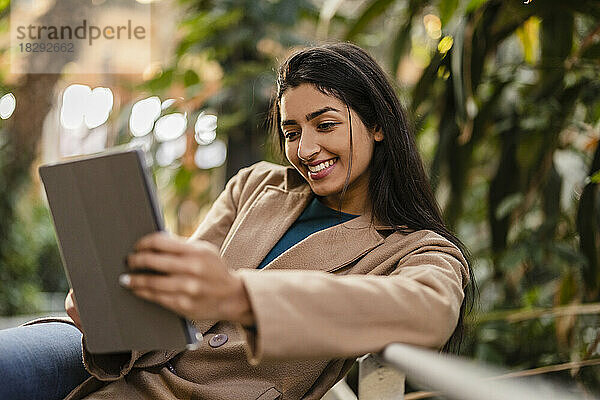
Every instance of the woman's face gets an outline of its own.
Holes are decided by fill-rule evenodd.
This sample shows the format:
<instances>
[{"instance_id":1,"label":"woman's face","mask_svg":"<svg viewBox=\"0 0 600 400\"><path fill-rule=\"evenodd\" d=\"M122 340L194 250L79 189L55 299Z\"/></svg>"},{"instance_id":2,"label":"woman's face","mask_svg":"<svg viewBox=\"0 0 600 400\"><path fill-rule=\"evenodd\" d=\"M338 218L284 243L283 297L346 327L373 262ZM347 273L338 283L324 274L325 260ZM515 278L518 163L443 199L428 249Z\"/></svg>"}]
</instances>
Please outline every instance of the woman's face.
<instances>
[{"instance_id":1,"label":"woman's face","mask_svg":"<svg viewBox=\"0 0 600 400\"><path fill-rule=\"evenodd\" d=\"M307 181L316 195L323 197L322 201L332 208L337 208L350 164L350 142L348 110L345 104L335 97L327 95L309 84L302 84L297 87L286 90L280 101L281 128L285 137L285 149L287 158ZM362 215L368 199L369 164L373 153L374 141L381 141L384 137L380 131L370 132L365 126L358 115L350 108L353 134L353 147L352 166L349 184L342 206L342 211Z\"/></svg>"}]
</instances>

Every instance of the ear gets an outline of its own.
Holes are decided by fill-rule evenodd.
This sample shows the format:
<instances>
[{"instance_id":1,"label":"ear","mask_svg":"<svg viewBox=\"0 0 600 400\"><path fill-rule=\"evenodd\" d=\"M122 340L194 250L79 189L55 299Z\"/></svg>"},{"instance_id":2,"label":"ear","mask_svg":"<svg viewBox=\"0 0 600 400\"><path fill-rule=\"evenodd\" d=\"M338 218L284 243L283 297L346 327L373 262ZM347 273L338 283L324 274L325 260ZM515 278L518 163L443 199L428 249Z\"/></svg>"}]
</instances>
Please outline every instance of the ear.
<instances>
[{"instance_id":1,"label":"ear","mask_svg":"<svg viewBox=\"0 0 600 400\"><path fill-rule=\"evenodd\" d=\"M384 137L382 130L379 126L376 126L374 131L373 133L373 137L376 142L380 142L383 141Z\"/></svg>"}]
</instances>

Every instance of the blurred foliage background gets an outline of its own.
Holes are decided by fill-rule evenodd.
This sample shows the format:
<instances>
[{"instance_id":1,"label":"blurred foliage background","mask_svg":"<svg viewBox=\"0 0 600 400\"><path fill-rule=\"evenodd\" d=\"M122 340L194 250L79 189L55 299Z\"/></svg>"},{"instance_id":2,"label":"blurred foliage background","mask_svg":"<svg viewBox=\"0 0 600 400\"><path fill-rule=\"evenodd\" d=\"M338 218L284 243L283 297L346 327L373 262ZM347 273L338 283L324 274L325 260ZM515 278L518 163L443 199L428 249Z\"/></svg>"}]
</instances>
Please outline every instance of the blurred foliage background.
<instances>
[{"instance_id":1,"label":"blurred foliage background","mask_svg":"<svg viewBox=\"0 0 600 400\"><path fill-rule=\"evenodd\" d=\"M116 105L108 121L107 147L133 141L128 124L134 103L149 96L174 99L161 113L178 112L194 117L206 113L218 115L217 139L227 143L227 161L221 166L199 169L195 154L204 144L194 140L194 127L186 128L186 151L167 165L155 162L153 167L169 229L181 235L189 235L225 183L238 169L261 159L284 161L270 148L264 121L275 78L274 68L295 48L324 40L349 40L368 50L387 71L414 120L417 139L446 220L471 250L480 293L475 309L468 321L470 327L463 354L516 370L596 359L600 350L600 229L600 146L600 2L593 0L535 0L526 2L514 0L179 0L168 5L178 11L176 46L169 61L136 78L117 76L99 81L113 90ZM0 124L0 316L39 312L41 292L62 292L67 288L50 220L41 195L36 168L43 161L42 127L66 84L77 80L67 74L27 75L12 80L0 75L3 92L14 92L18 105L13 115ZM590 393L600 393L598 367L573 367L551 375ZM2 1L0 32L7 33L9 2ZM144 143L155 157L163 144L151 138ZM153 24L160 24L162 15L153 13Z\"/></svg>"}]
</instances>

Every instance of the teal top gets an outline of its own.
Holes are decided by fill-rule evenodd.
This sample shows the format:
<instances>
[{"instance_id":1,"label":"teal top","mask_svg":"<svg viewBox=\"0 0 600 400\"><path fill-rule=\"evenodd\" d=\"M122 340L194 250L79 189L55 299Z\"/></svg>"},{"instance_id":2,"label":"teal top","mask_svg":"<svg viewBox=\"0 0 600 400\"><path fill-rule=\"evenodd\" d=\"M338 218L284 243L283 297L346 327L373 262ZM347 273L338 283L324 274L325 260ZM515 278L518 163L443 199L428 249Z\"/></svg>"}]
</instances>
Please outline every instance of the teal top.
<instances>
[{"instance_id":1,"label":"teal top","mask_svg":"<svg viewBox=\"0 0 600 400\"><path fill-rule=\"evenodd\" d=\"M353 214L341 213L324 205L315 197L303 212L266 256L257 268L261 269L272 261L281 254L313 233L336 225L350 220L358 216Z\"/></svg>"}]
</instances>

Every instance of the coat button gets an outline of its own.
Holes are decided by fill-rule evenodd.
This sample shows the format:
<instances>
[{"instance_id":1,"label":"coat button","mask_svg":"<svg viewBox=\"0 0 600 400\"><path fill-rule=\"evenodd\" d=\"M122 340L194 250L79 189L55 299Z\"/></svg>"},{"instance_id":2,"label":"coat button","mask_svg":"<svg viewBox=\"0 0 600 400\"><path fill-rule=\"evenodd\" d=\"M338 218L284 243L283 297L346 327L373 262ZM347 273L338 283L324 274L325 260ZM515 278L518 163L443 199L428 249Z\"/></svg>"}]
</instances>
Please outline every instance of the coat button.
<instances>
[{"instance_id":1,"label":"coat button","mask_svg":"<svg viewBox=\"0 0 600 400\"><path fill-rule=\"evenodd\" d=\"M216 335L212 337L209 341L209 345L214 348L220 347L228 341L228 336L225 334L216 334Z\"/></svg>"}]
</instances>

